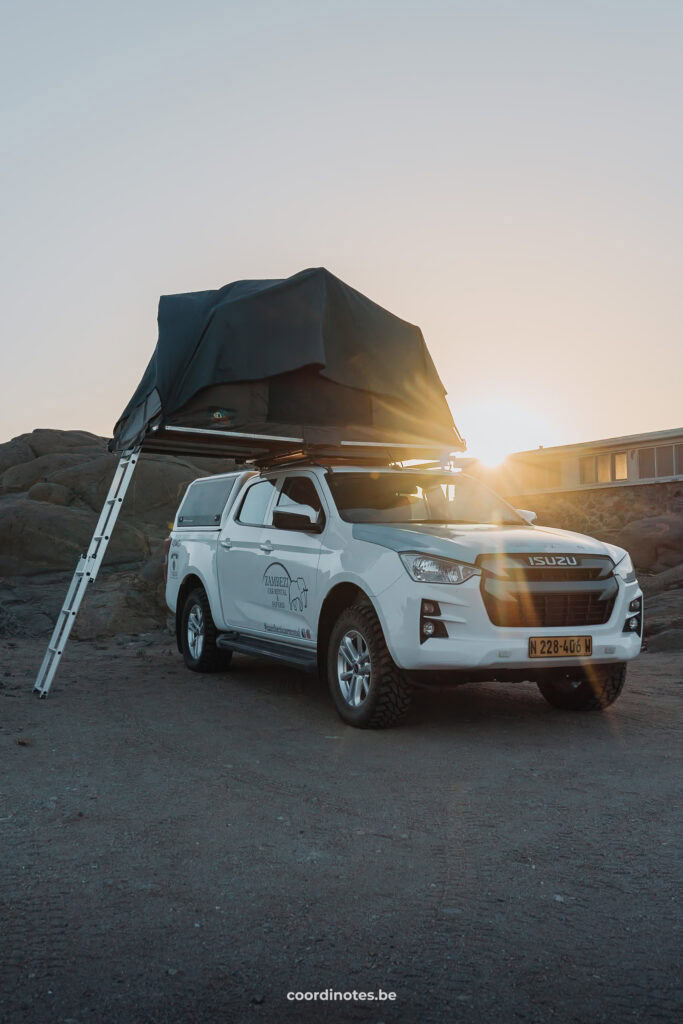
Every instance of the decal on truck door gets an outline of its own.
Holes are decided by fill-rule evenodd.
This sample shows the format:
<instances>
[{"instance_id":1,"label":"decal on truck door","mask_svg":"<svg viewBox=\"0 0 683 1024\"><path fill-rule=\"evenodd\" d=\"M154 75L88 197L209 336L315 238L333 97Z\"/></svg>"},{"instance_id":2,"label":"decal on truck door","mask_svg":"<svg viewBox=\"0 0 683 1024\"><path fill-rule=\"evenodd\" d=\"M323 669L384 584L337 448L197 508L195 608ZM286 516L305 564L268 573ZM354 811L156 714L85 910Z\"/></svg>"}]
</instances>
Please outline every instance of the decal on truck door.
<instances>
[{"instance_id":1,"label":"decal on truck door","mask_svg":"<svg viewBox=\"0 0 683 1024\"><path fill-rule=\"evenodd\" d=\"M264 574L263 581L266 592L271 599L271 607L281 609L288 609L292 611L301 612L307 607L307 601L308 589L302 577L292 578L285 567L281 563L275 562L269 565Z\"/></svg>"}]
</instances>

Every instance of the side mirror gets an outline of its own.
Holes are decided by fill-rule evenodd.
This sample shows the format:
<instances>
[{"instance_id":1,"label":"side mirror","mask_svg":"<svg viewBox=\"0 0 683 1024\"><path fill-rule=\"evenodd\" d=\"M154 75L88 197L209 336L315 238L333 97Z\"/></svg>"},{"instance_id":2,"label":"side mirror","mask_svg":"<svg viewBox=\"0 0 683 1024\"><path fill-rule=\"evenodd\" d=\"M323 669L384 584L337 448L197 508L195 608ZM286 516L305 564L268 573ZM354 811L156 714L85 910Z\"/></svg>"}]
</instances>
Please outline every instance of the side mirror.
<instances>
[{"instance_id":1,"label":"side mirror","mask_svg":"<svg viewBox=\"0 0 683 1024\"><path fill-rule=\"evenodd\" d=\"M297 505L287 509L276 508L273 512L273 526L278 529L302 532L320 533L323 528L319 520L319 515L312 507L305 505Z\"/></svg>"},{"instance_id":2,"label":"side mirror","mask_svg":"<svg viewBox=\"0 0 683 1024\"><path fill-rule=\"evenodd\" d=\"M534 523L537 518L537 514L533 511L525 509L516 509L517 513L524 519L526 523L530 525Z\"/></svg>"}]
</instances>

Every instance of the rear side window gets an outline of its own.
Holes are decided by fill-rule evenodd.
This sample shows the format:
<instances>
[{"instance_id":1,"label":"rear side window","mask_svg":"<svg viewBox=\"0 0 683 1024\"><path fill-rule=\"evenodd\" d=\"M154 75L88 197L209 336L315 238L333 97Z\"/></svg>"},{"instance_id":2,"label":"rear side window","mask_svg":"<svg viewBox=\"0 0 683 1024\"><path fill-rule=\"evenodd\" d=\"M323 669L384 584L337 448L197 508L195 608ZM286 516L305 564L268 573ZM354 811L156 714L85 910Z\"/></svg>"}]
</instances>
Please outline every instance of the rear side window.
<instances>
[{"instance_id":1,"label":"rear side window","mask_svg":"<svg viewBox=\"0 0 683 1024\"><path fill-rule=\"evenodd\" d=\"M235 484L235 477L228 478L207 478L193 483L188 489L180 507L177 522L178 528L186 528L200 526L218 526L226 503Z\"/></svg>"},{"instance_id":2,"label":"rear side window","mask_svg":"<svg viewBox=\"0 0 683 1024\"><path fill-rule=\"evenodd\" d=\"M266 514L275 486L270 480L264 480L251 485L247 490L238 515L237 521L245 525L260 526L264 524Z\"/></svg>"}]
</instances>

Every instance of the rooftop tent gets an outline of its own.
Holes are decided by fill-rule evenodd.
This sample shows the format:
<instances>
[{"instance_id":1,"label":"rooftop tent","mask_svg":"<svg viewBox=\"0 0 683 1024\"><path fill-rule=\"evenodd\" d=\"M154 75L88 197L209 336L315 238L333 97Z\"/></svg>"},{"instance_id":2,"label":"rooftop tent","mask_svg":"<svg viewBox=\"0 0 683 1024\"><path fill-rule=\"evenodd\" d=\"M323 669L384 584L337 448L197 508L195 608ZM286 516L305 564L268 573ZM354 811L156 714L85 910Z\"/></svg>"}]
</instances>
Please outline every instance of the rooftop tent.
<instances>
[{"instance_id":1,"label":"rooftop tent","mask_svg":"<svg viewBox=\"0 0 683 1024\"><path fill-rule=\"evenodd\" d=\"M287 279L234 282L218 290L163 296L159 304L159 337L155 351L139 385L115 427L110 449L119 452L141 444L143 450L250 457L275 450L344 444L401 445L452 452L464 448L446 401L445 392L419 329L393 315L322 268L305 270Z\"/></svg>"},{"instance_id":2,"label":"rooftop tent","mask_svg":"<svg viewBox=\"0 0 683 1024\"><path fill-rule=\"evenodd\" d=\"M268 460L300 452L360 455L383 461L449 453L465 447L446 404L445 392L418 328L397 318L323 269L310 269L284 280L242 281L211 291L161 297L159 302L159 341L137 390L116 425L110 448L121 456L86 554L80 558L33 687L41 697L47 697L84 595L97 576L141 451Z\"/></svg>"}]
</instances>

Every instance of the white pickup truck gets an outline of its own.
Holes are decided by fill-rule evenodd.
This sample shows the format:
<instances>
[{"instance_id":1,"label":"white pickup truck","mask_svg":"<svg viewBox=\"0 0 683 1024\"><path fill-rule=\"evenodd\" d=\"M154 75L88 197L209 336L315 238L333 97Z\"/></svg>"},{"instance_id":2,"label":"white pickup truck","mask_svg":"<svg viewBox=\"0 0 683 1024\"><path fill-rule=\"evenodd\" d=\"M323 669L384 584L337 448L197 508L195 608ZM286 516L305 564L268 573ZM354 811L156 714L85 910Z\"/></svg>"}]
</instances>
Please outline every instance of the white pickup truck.
<instances>
[{"instance_id":1,"label":"white pickup truck","mask_svg":"<svg viewBox=\"0 0 683 1024\"><path fill-rule=\"evenodd\" d=\"M190 484L176 516L168 553L166 599L176 619L177 643L189 669L200 672L228 669L233 651L269 657L325 676L340 718L357 727L387 727L405 715L416 684L532 680L551 704L562 709L604 709L619 696L625 681L626 663L640 654L644 601L627 551L577 533L533 525L534 513L515 509L472 477L457 471L341 463L331 459L321 465L312 461L202 478Z\"/></svg>"}]
</instances>

